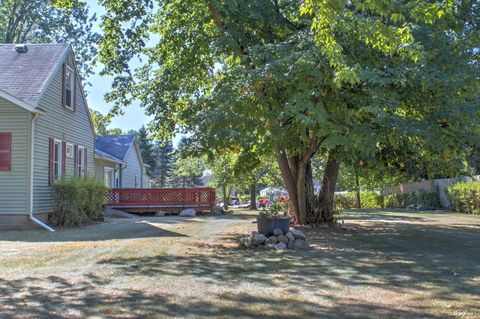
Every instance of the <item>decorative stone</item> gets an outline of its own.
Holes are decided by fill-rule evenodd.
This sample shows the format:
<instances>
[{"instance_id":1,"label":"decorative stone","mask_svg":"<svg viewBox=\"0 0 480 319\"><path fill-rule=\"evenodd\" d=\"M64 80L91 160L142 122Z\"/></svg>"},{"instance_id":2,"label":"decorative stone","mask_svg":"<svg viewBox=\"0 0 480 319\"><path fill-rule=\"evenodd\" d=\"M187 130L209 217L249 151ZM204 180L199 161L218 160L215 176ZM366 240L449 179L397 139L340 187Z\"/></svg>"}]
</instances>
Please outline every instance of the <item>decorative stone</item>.
<instances>
[{"instance_id":1,"label":"decorative stone","mask_svg":"<svg viewBox=\"0 0 480 319\"><path fill-rule=\"evenodd\" d=\"M304 232L303 232L299 230L294 229L292 230L291 231L291 232L293 235L295 239L299 239L306 240L306 236L305 236Z\"/></svg>"},{"instance_id":2,"label":"decorative stone","mask_svg":"<svg viewBox=\"0 0 480 319\"><path fill-rule=\"evenodd\" d=\"M257 246L256 249L262 251L260 250L265 250L266 248L264 244L261 244Z\"/></svg>"},{"instance_id":3,"label":"decorative stone","mask_svg":"<svg viewBox=\"0 0 480 319\"><path fill-rule=\"evenodd\" d=\"M275 236L284 235L283 231L279 228L275 228L273 231L273 235Z\"/></svg>"},{"instance_id":4,"label":"decorative stone","mask_svg":"<svg viewBox=\"0 0 480 319\"><path fill-rule=\"evenodd\" d=\"M293 244L295 250L304 250L309 248L309 246L306 240L302 239L296 239Z\"/></svg>"},{"instance_id":5,"label":"decorative stone","mask_svg":"<svg viewBox=\"0 0 480 319\"><path fill-rule=\"evenodd\" d=\"M277 236L271 236L269 237L268 237L266 242L268 243L277 244L279 241Z\"/></svg>"},{"instance_id":6,"label":"decorative stone","mask_svg":"<svg viewBox=\"0 0 480 319\"><path fill-rule=\"evenodd\" d=\"M275 244L271 243L269 243L265 245L265 248L269 250L271 250L275 249Z\"/></svg>"},{"instance_id":7,"label":"decorative stone","mask_svg":"<svg viewBox=\"0 0 480 319\"><path fill-rule=\"evenodd\" d=\"M247 248L251 246L252 244L252 242L249 236L244 236L246 237L241 237L240 240L240 245L243 247Z\"/></svg>"},{"instance_id":8,"label":"decorative stone","mask_svg":"<svg viewBox=\"0 0 480 319\"><path fill-rule=\"evenodd\" d=\"M240 247L248 249L252 251L273 250L282 251L286 249L304 250L309 248L309 245L305 235L301 230L292 229L284 235L273 235L268 237L253 230L250 234L240 237L239 240Z\"/></svg>"},{"instance_id":9,"label":"decorative stone","mask_svg":"<svg viewBox=\"0 0 480 319\"><path fill-rule=\"evenodd\" d=\"M188 209L182 210L179 215L179 216L184 217L194 217L196 216L196 212L195 209L190 208Z\"/></svg>"},{"instance_id":10,"label":"decorative stone","mask_svg":"<svg viewBox=\"0 0 480 319\"><path fill-rule=\"evenodd\" d=\"M288 239L290 242L294 242L295 240L295 238L291 231L287 232L285 235Z\"/></svg>"},{"instance_id":11,"label":"decorative stone","mask_svg":"<svg viewBox=\"0 0 480 319\"><path fill-rule=\"evenodd\" d=\"M260 245L261 244L265 243L266 239L267 239L265 235L261 234L255 234L252 238L252 244L256 246Z\"/></svg>"},{"instance_id":12,"label":"decorative stone","mask_svg":"<svg viewBox=\"0 0 480 319\"><path fill-rule=\"evenodd\" d=\"M289 240L286 236L282 235L278 235L280 236L277 236L279 242L287 244L289 241Z\"/></svg>"}]
</instances>

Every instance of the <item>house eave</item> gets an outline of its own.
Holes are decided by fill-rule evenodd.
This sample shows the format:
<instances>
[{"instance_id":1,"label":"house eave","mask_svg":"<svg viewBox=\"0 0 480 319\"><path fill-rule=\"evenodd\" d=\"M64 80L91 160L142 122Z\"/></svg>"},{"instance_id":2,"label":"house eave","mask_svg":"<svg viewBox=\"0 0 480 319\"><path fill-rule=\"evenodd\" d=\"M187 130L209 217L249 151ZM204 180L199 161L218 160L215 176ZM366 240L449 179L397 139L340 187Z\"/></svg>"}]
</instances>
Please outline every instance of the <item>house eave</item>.
<instances>
[{"instance_id":1,"label":"house eave","mask_svg":"<svg viewBox=\"0 0 480 319\"><path fill-rule=\"evenodd\" d=\"M121 165L125 164L125 162L120 160L116 160L112 158L100 155L101 154L95 153L94 159L97 159L107 161L112 163L121 164Z\"/></svg>"},{"instance_id":2,"label":"house eave","mask_svg":"<svg viewBox=\"0 0 480 319\"><path fill-rule=\"evenodd\" d=\"M18 98L11 94L0 89L0 97L1 97L14 104L30 112L34 113L45 114L43 111L36 109L35 105Z\"/></svg>"}]
</instances>

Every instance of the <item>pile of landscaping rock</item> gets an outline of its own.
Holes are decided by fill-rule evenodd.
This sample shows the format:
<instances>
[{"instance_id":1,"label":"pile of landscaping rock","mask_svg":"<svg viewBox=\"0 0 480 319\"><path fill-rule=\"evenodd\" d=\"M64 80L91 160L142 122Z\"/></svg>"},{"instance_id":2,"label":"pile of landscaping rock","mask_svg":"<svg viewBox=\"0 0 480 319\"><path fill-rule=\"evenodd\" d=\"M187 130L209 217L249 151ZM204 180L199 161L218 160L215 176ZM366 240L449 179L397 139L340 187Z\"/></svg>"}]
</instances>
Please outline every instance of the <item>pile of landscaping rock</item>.
<instances>
[{"instance_id":1,"label":"pile of landscaping rock","mask_svg":"<svg viewBox=\"0 0 480 319\"><path fill-rule=\"evenodd\" d=\"M266 249L277 250L295 249L296 250L304 250L309 248L309 244L305 235L302 231L292 228L288 232L284 234L280 228L276 228L273 232L273 235L269 236L253 231L250 235L240 237L240 246L244 248L260 250Z\"/></svg>"}]
</instances>

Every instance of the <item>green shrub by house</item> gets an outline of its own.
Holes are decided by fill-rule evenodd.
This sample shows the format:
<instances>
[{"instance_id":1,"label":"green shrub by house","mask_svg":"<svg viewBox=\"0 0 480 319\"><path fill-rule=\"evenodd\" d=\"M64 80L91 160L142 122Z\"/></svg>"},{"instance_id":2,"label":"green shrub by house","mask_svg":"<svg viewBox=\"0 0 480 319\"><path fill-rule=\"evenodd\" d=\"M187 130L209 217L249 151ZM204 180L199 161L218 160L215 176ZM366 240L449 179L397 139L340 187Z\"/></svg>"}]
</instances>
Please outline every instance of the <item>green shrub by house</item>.
<instances>
[{"instance_id":1,"label":"green shrub by house","mask_svg":"<svg viewBox=\"0 0 480 319\"><path fill-rule=\"evenodd\" d=\"M472 214L480 214L480 181L471 181L467 182L458 182L448 186L446 190L448 198L453 209L460 212Z\"/></svg>"},{"instance_id":2,"label":"green shrub by house","mask_svg":"<svg viewBox=\"0 0 480 319\"><path fill-rule=\"evenodd\" d=\"M105 202L105 193L108 189L104 184L92 177L76 178L64 179L56 181L52 188L53 211L49 217L50 222L57 226L72 227L88 223L93 219L102 215L102 207Z\"/></svg>"}]
</instances>

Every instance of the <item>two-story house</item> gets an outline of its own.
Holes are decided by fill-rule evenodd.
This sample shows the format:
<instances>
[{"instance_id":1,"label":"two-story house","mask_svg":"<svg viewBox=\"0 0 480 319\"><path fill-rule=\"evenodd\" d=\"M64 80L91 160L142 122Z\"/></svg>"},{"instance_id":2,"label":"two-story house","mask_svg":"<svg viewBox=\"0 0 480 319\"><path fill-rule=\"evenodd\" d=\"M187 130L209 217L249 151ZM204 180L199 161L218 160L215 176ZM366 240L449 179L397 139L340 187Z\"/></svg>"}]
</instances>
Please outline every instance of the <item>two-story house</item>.
<instances>
[{"instance_id":1,"label":"two-story house","mask_svg":"<svg viewBox=\"0 0 480 319\"><path fill-rule=\"evenodd\" d=\"M75 63L74 54L68 44L34 44L24 45L2 44L0 48L0 228L7 228L40 224L45 220L52 209L51 194L51 187L56 179L77 175L94 175L95 134L84 93Z\"/></svg>"}]
</instances>

